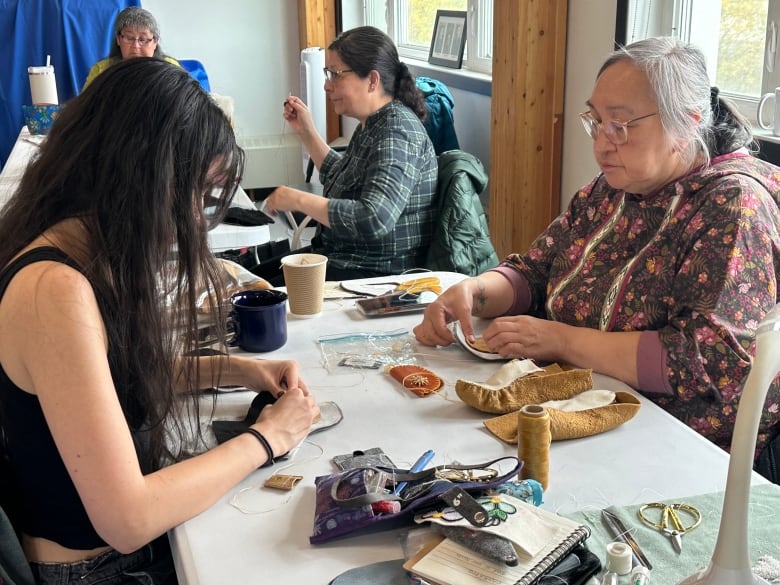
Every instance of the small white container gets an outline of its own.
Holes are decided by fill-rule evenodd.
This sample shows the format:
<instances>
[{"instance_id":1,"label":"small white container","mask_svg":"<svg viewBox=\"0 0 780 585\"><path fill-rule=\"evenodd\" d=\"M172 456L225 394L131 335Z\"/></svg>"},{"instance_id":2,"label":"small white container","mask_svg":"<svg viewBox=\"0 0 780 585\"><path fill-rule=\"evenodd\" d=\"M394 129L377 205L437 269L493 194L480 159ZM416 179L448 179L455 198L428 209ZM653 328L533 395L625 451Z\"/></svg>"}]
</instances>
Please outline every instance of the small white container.
<instances>
[{"instance_id":1,"label":"small white container","mask_svg":"<svg viewBox=\"0 0 780 585\"><path fill-rule=\"evenodd\" d=\"M32 66L28 67L28 71L32 100L33 105L58 105L58 97L54 69L51 64L46 66Z\"/></svg>"}]
</instances>

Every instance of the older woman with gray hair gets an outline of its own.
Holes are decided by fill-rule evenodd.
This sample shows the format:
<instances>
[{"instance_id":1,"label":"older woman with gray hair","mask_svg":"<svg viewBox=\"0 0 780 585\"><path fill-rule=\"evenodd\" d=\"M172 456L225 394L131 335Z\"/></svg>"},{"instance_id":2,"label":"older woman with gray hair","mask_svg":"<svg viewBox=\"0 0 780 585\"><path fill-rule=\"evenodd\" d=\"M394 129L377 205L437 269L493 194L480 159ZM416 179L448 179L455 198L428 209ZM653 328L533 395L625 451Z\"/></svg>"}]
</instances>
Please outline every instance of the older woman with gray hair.
<instances>
[{"instance_id":1,"label":"older woman with gray hair","mask_svg":"<svg viewBox=\"0 0 780 585\"><path fill-rule=\"evenodd\" d=\"M777 303L780 274L780 213L777 200L780 189L780 168L751 156L752 132L747 122L710 84L701 50L673 38L650 38L613 52L602 65L581 118L601 173L574 196L567 209L533 242L528 252L509 255L499 267L448 289L426 310L423 321L414 329L417 340L428 345L447 345L454 340L446 323L458 320L466 337L475 337L472 316L492 319L482 336L489 349L503 355L564 362L620 379L721 447L729 447L743 383L751 365L754 337L759 320ZM770 388L759 431L758 451L777 435L780 418L780 379Z\"/></svg>"},{"instance_id":2,"label":"older woman with gray hair","mask_svg":"<svg viewBox=\"0 0 780 585\"><path fill-rule=\"evenodd\" d=\"M113 65L124 59L139 57L157 57L180 67L178 60L164 54L159 44L160 38L160 30L156 19L149 11L137 6L132 6L120 11L115 20L113 29L114 35L114 41L108 57L96 63L91 69L84 84L82 91L99 75Z\"/></svg>"}]
</instances>

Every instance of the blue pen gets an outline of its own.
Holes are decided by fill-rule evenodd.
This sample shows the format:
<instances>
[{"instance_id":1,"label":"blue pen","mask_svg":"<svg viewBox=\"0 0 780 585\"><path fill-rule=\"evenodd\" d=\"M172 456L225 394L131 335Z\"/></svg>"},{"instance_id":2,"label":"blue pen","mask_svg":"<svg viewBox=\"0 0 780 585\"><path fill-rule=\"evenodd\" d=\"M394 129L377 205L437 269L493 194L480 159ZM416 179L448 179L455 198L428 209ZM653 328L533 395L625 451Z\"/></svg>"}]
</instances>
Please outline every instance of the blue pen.
<instances>
[{"instance_id":1,"label":"blue pen","mask_svg":"<svg viewBox=\"0 0 780 585\"><path fill-rule=\"evenodd\" d=\"M410 469L411 472L418 472L423 470L433 458L435 454L434 450L428 450L422 454ZM393 493L399 496L407 485L407 481L401 481L395 488Z\"/></svg>"}]
</instances>

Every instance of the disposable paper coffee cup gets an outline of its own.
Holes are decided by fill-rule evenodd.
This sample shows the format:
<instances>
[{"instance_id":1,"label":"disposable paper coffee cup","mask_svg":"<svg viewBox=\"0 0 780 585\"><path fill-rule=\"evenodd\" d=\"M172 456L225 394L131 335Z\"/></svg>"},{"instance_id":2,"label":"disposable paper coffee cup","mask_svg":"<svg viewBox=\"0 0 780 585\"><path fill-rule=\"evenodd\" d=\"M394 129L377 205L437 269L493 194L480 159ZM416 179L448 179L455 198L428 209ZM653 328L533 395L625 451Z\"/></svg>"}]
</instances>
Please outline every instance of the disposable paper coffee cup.
<instances>
[{"instance_id":1,"label":"disposable paper coffee cup","mask_svg":"<svg viewBox=\"0 0 780 585\"><path fill-rule=\"evenodd\" d=\"M295 316L306 317L312 317L322 313L327 257L319 254L303 253L289 255L282 258L282 266L285 284L287 290L290 313Z\"/></svg>"},{"instance_id":2,"label":"disposable paper coffee cup","mask_svg":"<svg viewBox=\"0 0 780 585\"><path fill-rule=\"evenodd\" d=\"M34 66L28 67L28 73L30 85L32 101L32 105L58 105L58 99L54 68L51 64L47 66Z\"/></svg>"}]
</instances>

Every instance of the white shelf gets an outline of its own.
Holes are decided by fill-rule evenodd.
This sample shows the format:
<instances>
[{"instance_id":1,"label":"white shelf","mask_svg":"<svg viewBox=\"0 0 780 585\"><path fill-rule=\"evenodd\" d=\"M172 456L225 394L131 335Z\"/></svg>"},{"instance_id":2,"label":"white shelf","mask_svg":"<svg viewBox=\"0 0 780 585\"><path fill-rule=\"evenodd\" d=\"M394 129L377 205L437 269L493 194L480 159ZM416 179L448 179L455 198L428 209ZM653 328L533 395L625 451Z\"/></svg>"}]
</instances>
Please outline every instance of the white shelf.
<instances>
[{"instance_id":1,"label":"white shelf","mask_svg":"<svg viewBox=\"0 0 780 585\"><path fill-rule=\"evenodd\" d=\"M753 130L754 138L758 140L780 144L780 136L776 136L769 130L761 129L763 128L754 127Z\"/></svg>"}]
</instances>

